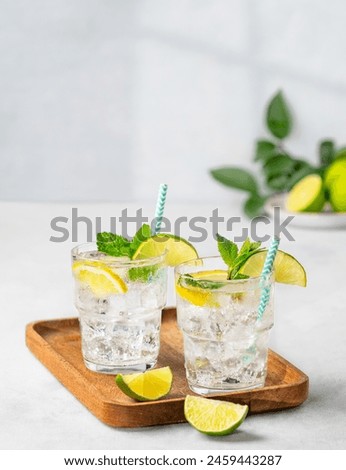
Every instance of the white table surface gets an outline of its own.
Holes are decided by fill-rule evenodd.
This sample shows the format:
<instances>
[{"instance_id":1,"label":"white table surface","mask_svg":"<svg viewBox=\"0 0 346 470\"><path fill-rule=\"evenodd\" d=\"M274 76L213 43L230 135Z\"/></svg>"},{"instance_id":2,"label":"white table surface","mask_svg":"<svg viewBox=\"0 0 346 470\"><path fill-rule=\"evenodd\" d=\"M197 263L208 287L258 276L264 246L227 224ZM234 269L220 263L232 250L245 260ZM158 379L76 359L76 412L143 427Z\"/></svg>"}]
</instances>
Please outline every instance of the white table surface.
<instances>
[{"instance_id":1,"label":"white table surface","mask_svg":"<svg viewBox=\"0 0 346 470\"><path fill-rule=\"evenodd\" d=\"M53 243L48 240L51 235L50 220L59 215L71 217L71 207L78 207L79 214L91 217L101 216L107 231L109 216L119 216L122 208L126 207L134 214L137 204L52 204L0 203L0 240L1 244L0 299L2 324L0 348L1 354L0 448L8 449L225 449L345 449L346 439L345 423L346 391L345 359L346 355L346 231L338 230L334 231L291 229L295 242L282 241L281 247L296 256L306 268L309 280L307 289L278 285L276 292L276 318L270 346L310 376L310 394L306 403L296 409L250 416L235 434L221 438L213 438L200 434L187 424L181 424L129 430L108 427L95 418L26 348L24 339L25 325L34 320L74 316L76 312L72 302L72 280L70 270L70 248L76 244L69 240L63 243ZM168 217L205 215L209 217L214 206L172 205L165 210ZM210 238L196 246L202 255L216 254L216 243ZM220 214L226 217L238 215L239 207L231 204L220 208ZM171 285L167 304L174 304L173 290ZM145 205L144 214L151 216L151 205ZM81 233L79 242L85 241L85 234ZM189 235L189 230L185 228L181 235Z\"/></svg>"}]
</instances>

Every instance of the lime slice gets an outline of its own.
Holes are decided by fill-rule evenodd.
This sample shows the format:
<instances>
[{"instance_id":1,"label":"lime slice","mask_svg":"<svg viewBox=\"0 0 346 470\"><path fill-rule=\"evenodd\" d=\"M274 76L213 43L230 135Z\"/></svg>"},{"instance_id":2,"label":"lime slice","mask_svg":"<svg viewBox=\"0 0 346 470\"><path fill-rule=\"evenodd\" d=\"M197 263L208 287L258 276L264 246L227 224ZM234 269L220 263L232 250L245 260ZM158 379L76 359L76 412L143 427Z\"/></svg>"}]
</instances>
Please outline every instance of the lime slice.
<instances>
[{"instance_id":1,"label":"lime slice","mask_svg":"<svg viewBox=\"0 0 346 470\"><path fill-rule=\"evenodd\" d=\"M289 193L286 202L286 206L289 211L296 212L321 212L325 202L323 182L321 177L316 174L312 174L305 177L296 184Z\"/></svg>"},{"instance_id":2,"label":"lime slice","mask_svg":"<svg viewBox=\"0 0 346 470\"><path fill-rule=\"evenodd\" d=\"M150 370L143 373L137 373L125 375L118 374L115 379L117 385L126 395L139 401L151 401L160 399L169 393L172 385L173 376L170 367L161 368Z\"/></svg>"},{"instance_id":3,"label":"lime slice","mask_svg":"<svg viewBox=\"0 0 346 470\"><path fill-rule=\"evenodd\" d=\"M344 185L346 186L346 156L344 152L343 154L332 163L331 164L326 171L325 176L325 185L328 190L330 189L335 180L339 179L339 178L343 180Z\"/></svg>"},{"instance_id":4,"label":"lime slice","mask_svg":"<svg viewBox=\"0 0 346 470\"><path fill-rule=\"evenodd\" d=\"M294 257L289 254L279 250L275 258L274 264L275 276L275 281L281 283L296 285L306 287L307 281L306 273L303 267ZM247 260L240 270L241 273L252 277L256 277L260 276L263 268L267 253L267 249L254 254Z\"/></svg>"},{"instance_id":5,"label":"lime slice","mask_svg":"<svg viewBox=\"0 0 346 470\"><path fill-rule=\"evenodd\" d=\"M170 266L175 266L186 261L198 258L197 252L195 249L189 242L184 239L174 235L160 233L149 238L140 244L132 259L141 259L159 256L163 254L166 250L167 253L166 258L166 263Z\"/></svg>"},{"instance_id":6,"label":"lime slice","mask_svg":"<svg viewBox=\"0 0 346 470\"><path fill-rule=\"evenodd\" d=\"M194 428L203 433L210 435L220 436L229 434L239 427L246 417L248 412L248 406L222 401L187 395L185 399L184 408L184 413L187 420Z\"/></svg>"},{"instance_id":7,"label":"lime slice","mask_svg":"<svg viewBox=\"0 0 346 470\"><path fill-rule=\"evenodd\" d=\"M335 212L346 212L346 171L343 175L341 172L339 177L331 182L329 189L329 197L330 203Z\"/></svg>"},{"instance_id":8,"label":"lime slice","mask_svg":"<svg viewBox=\"0 0 346 470\"><path fill-rule=\"evenodd\" d=\"M108 296L114 294L119 294L127 292L127 287L124 281L108 266L106 264L99 261L88 261L84 260L82 261L75 261L72 266L72 270L74 275L79 282L84 283L89 287L95 296L100 297Z\"/></svg>"}]
</instances>

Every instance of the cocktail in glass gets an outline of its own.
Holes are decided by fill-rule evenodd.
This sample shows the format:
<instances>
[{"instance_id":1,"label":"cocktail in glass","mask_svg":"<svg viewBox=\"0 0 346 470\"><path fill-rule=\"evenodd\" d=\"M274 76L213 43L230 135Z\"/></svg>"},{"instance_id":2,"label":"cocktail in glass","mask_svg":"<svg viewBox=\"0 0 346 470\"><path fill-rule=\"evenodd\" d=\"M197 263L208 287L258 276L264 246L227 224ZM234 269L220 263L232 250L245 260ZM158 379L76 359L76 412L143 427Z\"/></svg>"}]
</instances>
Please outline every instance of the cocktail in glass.
<instances>
[{"instance_id":1,"label":"cocktail in glass","mask_svg":"<svg viewBox=\"0 0 346 470\"><path fill-rule=\"evenodd\" d=\"M113 374L124 372L144 371L153 367L157 361L160 345L161 312L166 302L166 277L165 254L156 257L139 260L132 260L126 257L114 257L97 251L96 244L88 243L72 249L72 265L75 281L75 305L79 313L83 357L86 366L92 371Z\"/></svg>"},{"instance_id":2,"label":"cocktail in glass","mask_svg":"<svg viewBox=\"0 0 346 470\"><path fill-rule=\"evenodd\" d=\"M189 386L193 391L200 394L219 393L242 389L249 389L264 386L267 370L268 340L270 331L273 325L273 305L274 277L273 273L265 282L261 277L236 280L227 280L227 268L220 257L211 257L194 260L181 264L175 268L175 277L177 296L177 307L178 323L183 335L186 374ZM259 319L258 312L263 287L267 288L269 297L263 316Z\"/></svg>"}]
</instances>

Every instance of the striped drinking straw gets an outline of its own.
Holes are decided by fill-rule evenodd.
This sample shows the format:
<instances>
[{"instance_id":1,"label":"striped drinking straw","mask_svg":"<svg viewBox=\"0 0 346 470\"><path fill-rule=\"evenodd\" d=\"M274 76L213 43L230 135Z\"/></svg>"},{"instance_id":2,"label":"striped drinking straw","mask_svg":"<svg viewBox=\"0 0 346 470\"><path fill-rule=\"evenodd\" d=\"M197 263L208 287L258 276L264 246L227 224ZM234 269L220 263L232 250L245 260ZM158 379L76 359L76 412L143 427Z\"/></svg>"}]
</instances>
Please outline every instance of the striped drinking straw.
<instances>
[{"instance_id":1,"label":"striped drinking straw","mask_svg":"<svg viewBox=\"0 0 346 470\"><path fill-rule=\"evenodd\" d=\"M270 288L266 285L271 274L273 266L278 249L280 241L279 237L274 237L269 248L261 275L261 286L262 288L260 302L258 309L257 321L260 321L262 318L269 301L270 295Z\"/></svg>"},{"instance_id":2,"label":"striped drinking straw","mask_svg":"<svg viewBox=\"0 0 346 470\"><path fill-rule=\"evenodd\" d=\"M157 203L156 205L155 216L156 222L154 231L153 235L154 235L160 232L161 225L164 211L168 186L167 184L160 184L158 195Z\"/></svg>"}]
</instances>

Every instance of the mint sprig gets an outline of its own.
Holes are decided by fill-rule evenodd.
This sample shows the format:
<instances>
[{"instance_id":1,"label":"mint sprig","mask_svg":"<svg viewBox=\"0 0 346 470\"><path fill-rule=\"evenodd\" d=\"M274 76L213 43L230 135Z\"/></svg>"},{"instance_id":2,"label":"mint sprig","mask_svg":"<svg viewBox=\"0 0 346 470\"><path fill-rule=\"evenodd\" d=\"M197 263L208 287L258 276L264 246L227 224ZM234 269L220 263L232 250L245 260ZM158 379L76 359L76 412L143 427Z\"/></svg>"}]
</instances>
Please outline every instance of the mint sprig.
<instances>
[{"instance_id":1,"label":"mint sprig","mask_svg":"<svg viewBox=\"0 0 346 470\"><path fill-rule=\"evenodd\" d=\"M118 257L123 256L127 256L132 259L133 256L142 242L151 237L151 230L149 224L143 224L137 232L131 241L120 235L115 234L110 232L102 232L97 234L97 246L98 250L108 255Z\"/></svg>"},{"instance_id":2,"label":"mint sprig","mask_svg":"<svg viewBox=\"0 0 346 470\"><path fill-rule=\"evenodd\" d=\"M239 272L242 267L251 256L255 253L261 251L261 242L252 242L248 237L244 242L240 248L232 241L227 239L221 235L217 234L217 238L218 248L220 254L223 260L228 267L228 279L233 280L246 279L250 277Z\"/></svg>"},{"instance_id":3,"label":"mint sprig","mask_svg":"<svg viewBox=\"0 0 346 470\"><path fill-rule=\"evenodd\" d=\"M122 256L126 256L131 257L131 242L125 238L123 236L108 232L102 232L97 234L97 246L98 250L111 256L118 257Z\"/></svg>"},{"instance_id":4,"label":"mint sprig","mask_svg":"<svg viewBox=\"0 0 346 470\"><path fill-rule=\"evenodd\" d=\"M116 257L126 256L132 259L138 248L144 241L152 236L150 226L147 224L143 224L134 236L132 240L129 240L122 236L109 232L102 232L97 234L97 247L100 252ZM129 269L128 273L130 281L139 281L146 282L151 279L157 270L157 266L145 266L141 267L136 267Z\"/></svg>"}]
</instances>

